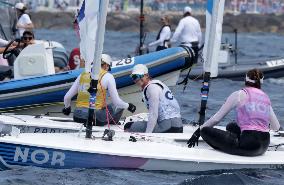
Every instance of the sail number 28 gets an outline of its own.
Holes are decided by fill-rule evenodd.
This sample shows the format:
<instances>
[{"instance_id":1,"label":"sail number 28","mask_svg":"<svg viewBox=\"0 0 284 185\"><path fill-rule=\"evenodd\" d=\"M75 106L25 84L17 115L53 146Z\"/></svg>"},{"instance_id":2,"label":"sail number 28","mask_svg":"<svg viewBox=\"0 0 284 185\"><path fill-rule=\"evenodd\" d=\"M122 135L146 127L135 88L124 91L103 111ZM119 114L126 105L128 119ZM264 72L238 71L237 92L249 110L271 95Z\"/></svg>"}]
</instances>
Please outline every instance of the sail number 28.
<instances>
[{"instance_id":1,"label":"sail number 28","mask_svg":"<svg viewBox=\"0 0 284 185\"><path fill-rule=\"evenodd\" d=\"M126 66L135 64L134 63L134 57L130 58L128 58L117 61L113 61L111 64L112 69L113 68Z\"/></svg>"}]
</instances>

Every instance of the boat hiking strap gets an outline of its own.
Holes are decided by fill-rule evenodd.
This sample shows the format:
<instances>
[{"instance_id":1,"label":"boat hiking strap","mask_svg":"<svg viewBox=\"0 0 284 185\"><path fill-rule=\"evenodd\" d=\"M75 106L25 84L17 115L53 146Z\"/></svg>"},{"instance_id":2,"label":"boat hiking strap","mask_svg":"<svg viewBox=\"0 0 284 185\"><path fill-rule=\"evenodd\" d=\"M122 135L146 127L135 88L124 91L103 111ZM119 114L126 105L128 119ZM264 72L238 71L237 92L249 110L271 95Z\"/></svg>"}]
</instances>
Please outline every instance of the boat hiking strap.
<instances>
[{"instance_id":1,"label":"boat hiking strap","mask_svg":"<svg viewBox=\"0 0 284 185\"><path fill-rule=\"evenodd\" d=\"M209 72L205 72L203 78L204 78L203 83L203 85L201 89L201 104L199 114L199 119L198 121L199 127L204 124L205 120L206 109L207 107L207 103L209 91L210 81L210 77L211 73Z\"/></svg>"},{"instance_id":2,"label":"boat hiking strap","mask_svg":"<svg viewBox=\"0 0 284 185\"><path fill-rule=\"evenodd\" d=\"M162 88L163 89L164 89L163 85L159 83L152 83L150 84L145 88L144 93L145 100L148 101L148 96L147 98L146 92L148 88L151 84L155 84Z\"/></svg>"}]
</instances>

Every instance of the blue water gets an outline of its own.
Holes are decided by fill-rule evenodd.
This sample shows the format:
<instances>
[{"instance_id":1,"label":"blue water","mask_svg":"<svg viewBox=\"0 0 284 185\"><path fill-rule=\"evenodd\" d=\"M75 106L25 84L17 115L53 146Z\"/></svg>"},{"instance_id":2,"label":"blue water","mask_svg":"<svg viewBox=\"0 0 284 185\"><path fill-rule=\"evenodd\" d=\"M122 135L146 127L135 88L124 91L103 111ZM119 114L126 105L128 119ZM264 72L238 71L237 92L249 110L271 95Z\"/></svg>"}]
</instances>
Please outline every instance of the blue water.
<instances>
[{"instance_id":1,"label":"blue water","mask_svg":"<svg viewBox=\"0 0 284 185\"><path fill-rule=\"evenodd\" d=\"M271 58L275 57L284 56L284 44L283 46L284 39L283 35L276 34L258 33L239 33L238 39L239 53L239 59L244 60L262 58ZM128 55L134 55L135 48L136 48L139 42L139 37L138 33L128 32L130 33L124 32L123 33L119 32L107 31L105 38L104 52L109 54L115 58L122 58ZM79 41L75 34L73 30L58 30L54 31L46 30L37 30L36 35L37 39L53 40L58 41L66 47L69 52L74 48L79 46ZM222 41L224 42L229 41L229 43L234 44L234 34L231 33L227 34L223 34ZM148 33L146 39L145 44L155 40L155 33ZM149 48L153 50L156 48Z\"/></svg>"},{"instance_id":2,"label":"blue water","mask_svg":"<svg viewBox=\"0 0 284 185\"><path fill-rule=\"evenodd\" d=\"M176 184L191 185L191 184L210 185L228 184L233 185L249 185L253 184L262 185L271 185L284 184L284 171L280 170L242 170L230 172L231 171L209 173L189 174L180 173L156 172L117 170L89 169L55 170L25 167L17 170L13 170L0 172L0 185L40 185L44 184L51 185L76 185L103 184L107 185L112 184L149 185L155 184L168 185ZM239 44L240 60L245 61L249 59L259 59L283 56L284 46L284 37L281 35L273 34L255 33L257 34L240 34L239 39ZM181 106L182 117L190 121L198 119L198 109L200 102L200 93L201 81L191 81L186 90L182 92L183 86L176 86L173 90ZM138 42L138 34L134 33L129 33L107 32L105 40L104 52L109 54L115 58L122 58L129 54L133 55L133 52ZM229 80L213 80L211 87L208 105L207 117L213 115L231 93L243 87L243 82L236 82ZM73 48L78 46L78 40L72 30L36 30L36 37L40 39L55 40L61 42L67 49L70 52ZM263 88L270 96L274 109L281 123L284 123L284 116L283 95L284 89L283 85L274 84L266 81ZM222 125L234 119L235 115L233 111L223 120ZM223 39L227 38L233 42L234 34L224 34ZM155 38L155 34L149 34L146 43Z\"/></svg>"}]
</instances>

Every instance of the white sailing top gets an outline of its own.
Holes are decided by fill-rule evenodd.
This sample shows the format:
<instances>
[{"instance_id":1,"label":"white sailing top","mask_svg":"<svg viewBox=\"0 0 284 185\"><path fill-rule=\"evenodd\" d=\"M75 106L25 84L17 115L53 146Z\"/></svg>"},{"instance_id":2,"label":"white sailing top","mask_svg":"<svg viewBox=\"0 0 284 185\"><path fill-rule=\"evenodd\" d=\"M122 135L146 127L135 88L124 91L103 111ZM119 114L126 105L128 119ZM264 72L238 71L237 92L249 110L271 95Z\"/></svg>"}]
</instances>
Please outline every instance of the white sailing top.
<instances>
[{"instance_id":1,"label":"white sailing top","mask_svg":"<svg viewBox=\"0 0 284 185\"><path fill-rule=\"evenodd\" d=\"M187 16L183 18L182 18L179 23L171 40L172 43L179 41L179 42L184 43L185 43L184 45L191 47L191 42L199 42L199 44L201 43L202 39L202 34L200 25L198 20L191 16Z\"/></svg>"},{"instance_id":2,"label":"white sailing top","mask_svg":"<svg viewBox=\"0 0 284 185\"><path fill-rule=\"evenodd\" d=\"M246 99L247 95L244 90L241 90L233 92L229 97L228 97L226 101L217 113L202 125L201 128L206 127L212 127L218 124L231 110L235 108ZM280 124L274 112L272 107L270 105L270 128L273 130L279 130L280 126Z\"/></svg>"},{"instance_id":3,"label":"white sailing top","mask_svg":"<svg viewBox=\"0 0 284 185\"><path fill-rule=\"evenodd\" d=\"M25 26L29 24L32 24L32 22L28 14L25 14L21 15L21 16L18 21L18 24ZM24 28L18 28L18 33L20 37L22 37L25 30Z\"/></svg>"},{"instance_id":4,"label":"white sailing top","mask_svg":"<svg viewBox=\"0 0 284 185\"><path fill-rule=\"evenodd\" d=\"M107 73L102 77L101 82L101 84L103 88L107 89L109 94L111 98L111 100L115 107L119 108L126 109L128 108L129 104L120 99L116 86L116 83L114 78L112 74L108 73ZM74 96L77 95L78 92L80 79L81 75L79 75L76 80L71 87L64 97L64 103L65 107L69 107L71 105L71 101Z\"/></svg>"},{"instance_id":5,"label":"white sailing top","mask_svg":"<svg viewBox=\"0 0 284 185\"><path fill-rule=\"evenodd\" d=\"M160 46L164 46L164 42L167 40L170 40L171 36L171 30L169 26L164 26L160 33L160 35L159 39L155 41L150 43L149 46L150 47L159 45Z\"/></svg>"},{"instance_id":6,"label":"white sailing top","mask_svg":"<svg viewBox=\"0 0 284 185\"><path fill-rule=\"evenodd\" d=\"M144 96L143 94L143 99L149 111L148 121L146 131L148 133L152 133L157 123L157 121L162 121L168 119L175 118L179 118L181 117L180 113L180 109L179 105L177 101L173 96L171 92L167 86L160 81L158 80L151 80L150 82L143 90ZM156 84L160 84L164 87L163 88L160 86ZM145 93L147 97L146 99L145 95ZM145 92L146 89L146 93Z\"/></svg>"}]
</instances>

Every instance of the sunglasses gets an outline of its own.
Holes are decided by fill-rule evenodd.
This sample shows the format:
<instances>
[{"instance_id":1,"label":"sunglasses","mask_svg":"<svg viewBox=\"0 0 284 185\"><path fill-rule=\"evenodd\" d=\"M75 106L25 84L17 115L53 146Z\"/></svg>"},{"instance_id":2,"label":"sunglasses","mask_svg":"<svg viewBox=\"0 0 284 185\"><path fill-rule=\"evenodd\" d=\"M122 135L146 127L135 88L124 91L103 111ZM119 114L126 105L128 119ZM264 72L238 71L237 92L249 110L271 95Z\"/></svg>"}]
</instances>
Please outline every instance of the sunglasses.
<instances>
[{"instance_id":1,"label":"sunglasses","mask_svg":"<svg viewBox=\"0 0 284 185\"><path fill-rule=\"evenodd\" d=\"M28 41L33 39L33 37L28 37L24 36L23 39L23 40Z\"/></svg>"},{"instance_id":2,"label":"sunglasses","mask_svg":"<svg viewBox=\"0 0 284 185\"><path fill-rule=\"evenodd\" d=\"M136 81L143 78L144 76L145 75L137 74L133 74L129 76L131 77L133 81Z\"/></svg>"}]
</instances>

